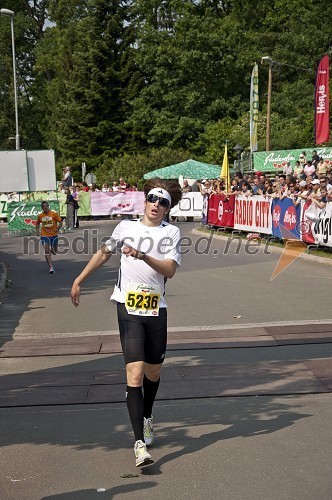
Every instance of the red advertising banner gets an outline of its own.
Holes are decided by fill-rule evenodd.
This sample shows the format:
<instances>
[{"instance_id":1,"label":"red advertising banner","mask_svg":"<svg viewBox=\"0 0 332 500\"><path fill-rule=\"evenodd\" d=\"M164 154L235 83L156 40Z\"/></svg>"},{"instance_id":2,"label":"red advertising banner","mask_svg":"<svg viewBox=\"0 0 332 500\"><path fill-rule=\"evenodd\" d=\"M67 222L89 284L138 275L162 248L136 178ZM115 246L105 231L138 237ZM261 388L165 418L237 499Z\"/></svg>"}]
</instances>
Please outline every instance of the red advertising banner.
<instances>
[{"instance_id":1,"label":"red advertising banner","mask_svg":"<svg viewBox=\"0 0 332 500\"><path fill-rule=\"evenodd\" d=\"M308 244L315 244L315 239L312 232L312 227L317 217L316 216L319 210L310 200L306 200L302 206L301 223L302 241Z\"/></svg>"},{"instance_id":2,"label":"red advertising banner","mask_svg":"<svg viewBox=\"0 0 332 500\"><path fill-rule=\"evenodd\" d=\"M228 197L222 194L220 195L210 195L209 201L208 212L208 223L214 226L225 227L234 227L234 217L235 195L231 195Z\"/></svg>"},{"instance_id":3,"label":"red advertising banner","mask_svg":"<svg viewBox=\"0 0 332 500\"><path fill-rule=\"evenodd\" d=\"M316 145L329 142L329 56L325 55L320 61L318 67L316 75L315 94L315 141Z\"/></svg>"}]
</instances>

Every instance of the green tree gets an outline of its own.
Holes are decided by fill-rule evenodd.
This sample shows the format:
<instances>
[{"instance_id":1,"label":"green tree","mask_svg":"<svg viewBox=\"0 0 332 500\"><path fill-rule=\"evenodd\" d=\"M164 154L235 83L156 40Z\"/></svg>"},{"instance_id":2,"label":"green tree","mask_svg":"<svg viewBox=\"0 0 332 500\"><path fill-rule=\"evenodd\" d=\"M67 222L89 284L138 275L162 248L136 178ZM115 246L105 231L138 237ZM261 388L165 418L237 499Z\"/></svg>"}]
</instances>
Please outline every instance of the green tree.
<instances>
[{"instance_id":1,"label":"green tree","mask_svg":"<svg viewBox=\"0 0 332 500\"><path fill-rule=\"evenodd\" d=\"M35 104L35 97L33 87L34 80L35 48L43 36L47 13L48 1L35 0L33 3L26 0L12 0L8 6L8 2L0 1L0 8L10 8L14 13L15 62L16 66L18 106L20 145L24 149L37 149L42 147L43 143L42 137L38 130L38 119ZM10 18L1 16L0 21L0 65L1 69L0 76L0 146L4 149L15 149L15 141L11 138L15 136L15 111L13 81L12 52Z\"/></svg>"},{"instance_id":2,"label":"green tree","mask_svg":"<svg viewBox=\"0 0 332 500\"><path fill-rule=\"evenodd\" d=\"M225 75L227 65L235 63L236 56L230 49L227 37L234 37L234 23L225 26L222 19L214 16L210 9L203 13L191 2L172 2L173 9L177 8L178 16L173 13L173 29L160 29L158 24L146 22L139 27L139 49L136 55L137 64L144 76L145 85L137 98L133 100L133 111L129 121L134 132L139 131L144 143L156 146L166 145L170 147L192 147L203 130L207 122L216 120L224 114L231 111L232 103L227 99L228 79Z\"/></svg>"},{"instance_id":3,"label":"green tree","mask_svg":"<svg viewBox=\"0 0 332 500\"><path fill-rule=\"evenodd\" d=\"M25 149L55 148L58 166L68 163L73 167L86 160L88 169L119 158L147 155L161 148L190 151L192 156L215 163L222 160L225 139L249 148L249 92L252 67L264 55L269 55L275 62L273 69L271 132L272 149L313 146L313 113L314 79L318 61L330 47L331 30L326 22L332 15L332 4L327 0L217 0L26 0L11 0L10 7L15 13L15 35L21 143ZM8 149L14 146L15 125L10 27L9 18L0 17L0 147ZM261 65L259 72L260 112L259 133L259 149L265 148L266 112L268 67ZM8 2L0 0L0 8L8 8Z\"/></svg>"},{"instance_id":4,"label":"green tree","mask_svg":"<svg viewBox=\"0 0 332 500\"><path fill-rule=\"evenodd\" d=\"M50 111L43 124L43 128L48 137L48 143L57 149L59 161L75 166L85 160L90 168L99 165L105 157L116 155L120 150L124 141L123 124L125 117L125 108L126 70L128 66L128 52L130 27L126 25L128 18L127 2L120 1L109 2L105 0L91 0L86 2L87 10L75 9L73 3L70 10L71 20L63 19L63 11L54 9L53 16L57 26L51 28L40 51L38 60L40 76L45 75L46 69L53 76L45 84L46 96L43 105L47 103Z\"/></svg>"},{"instance_id":5,"label":"green tree","mask_svg":"<svg viewBox=\"0 0 332 500\"><path fill-rule=\"evenodd\" d=\"M111 185L112 181L116 181L121 177L131 184L136 183L140 189L144 183L143 175L150 171L187 160L190 156L189 152L185 150L176 150L165 147L151 150L144 153L136 154L126 154L113 159L107 159L100 168L95 171L99 185L106 182Z\"/></svg>"}]
</instances>

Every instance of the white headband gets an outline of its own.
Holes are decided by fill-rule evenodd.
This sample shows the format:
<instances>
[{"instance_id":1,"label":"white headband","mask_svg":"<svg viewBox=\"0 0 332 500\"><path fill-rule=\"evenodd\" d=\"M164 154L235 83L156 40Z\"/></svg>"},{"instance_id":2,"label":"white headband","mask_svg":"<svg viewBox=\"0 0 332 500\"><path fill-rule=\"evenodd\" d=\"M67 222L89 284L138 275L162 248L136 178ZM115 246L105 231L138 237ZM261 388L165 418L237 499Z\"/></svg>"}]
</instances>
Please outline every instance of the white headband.
<instances>
[{"instance_id":1,"label":"white headband","mask_svg":"<svg viewBox=\"0 0 332 500\"><path fill-rule=\"evenodd\" d=\"M164 189L160 188L154 188L149 191L148 195L153 194L166 199L169 201L169 202L171 206L171 197L169 193Z\"/></svg>"}]
</instances>

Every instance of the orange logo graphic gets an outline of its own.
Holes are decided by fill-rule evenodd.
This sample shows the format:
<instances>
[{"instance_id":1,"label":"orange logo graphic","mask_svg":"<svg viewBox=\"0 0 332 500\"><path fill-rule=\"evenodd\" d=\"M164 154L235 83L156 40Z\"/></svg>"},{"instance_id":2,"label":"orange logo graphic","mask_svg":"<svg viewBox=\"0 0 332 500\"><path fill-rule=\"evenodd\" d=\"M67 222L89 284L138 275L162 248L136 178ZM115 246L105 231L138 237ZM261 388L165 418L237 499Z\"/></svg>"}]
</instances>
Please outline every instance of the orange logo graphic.
<instances>
[{"instance_id":1,"label":"orange logo graphic","mask_svg":"<svg viewBox=\"0 0 332 500\"><path fill-rule=\"evenodd\" d=\"M283 271L303 253L306 251L307 246L302 240L298 238L291 232L285 227L280 224L279 225L285 246L270 279L271 281Z\"/></svg>"}]
</instances>

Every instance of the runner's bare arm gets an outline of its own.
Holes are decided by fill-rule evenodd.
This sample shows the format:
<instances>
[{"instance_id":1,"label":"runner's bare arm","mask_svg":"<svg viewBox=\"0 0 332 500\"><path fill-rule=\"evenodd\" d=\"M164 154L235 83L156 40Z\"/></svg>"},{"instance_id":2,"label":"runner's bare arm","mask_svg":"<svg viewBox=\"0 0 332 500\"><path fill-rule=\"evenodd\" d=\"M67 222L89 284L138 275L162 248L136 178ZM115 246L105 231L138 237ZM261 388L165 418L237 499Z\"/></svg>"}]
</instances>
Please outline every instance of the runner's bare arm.
<instances>
[{"instance_id":1,"label":"runner's bare arm","mask_svg":"<svg viewBox=\"0 0 332 500\"><path fill-rule=\"evenodd\" d=\"M86 266L81 273L75 280L72 286L71 293L71 301L76 308L79 304L80 295L81 291L81 285L85 280L105 263L108 261L112 254L112 252L103 244L101 248L96 254L94 254Z\"/></svg>"},{"instance_id":2,"label":"runner's bare arm","mask_svg":"<svg viewBox=\"0 0 332 500\"><path fill-rule=\"evenodd\" d=\"M122 247L122 251L125 255L134 257L139 260L142 260L153 269L160 274L164 276L169 279L173 277L176 271L177 265L176 261L172 259L168 259L160 260L150 256L130 246L126 245Z\"/></svg>"}]
</instances>

